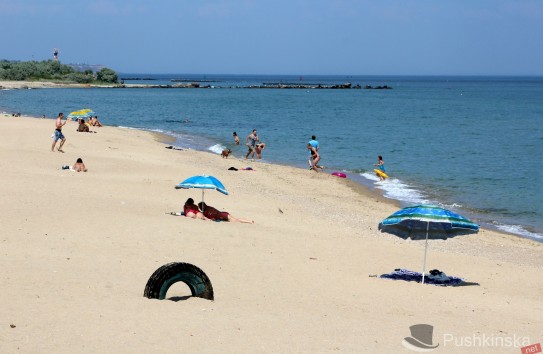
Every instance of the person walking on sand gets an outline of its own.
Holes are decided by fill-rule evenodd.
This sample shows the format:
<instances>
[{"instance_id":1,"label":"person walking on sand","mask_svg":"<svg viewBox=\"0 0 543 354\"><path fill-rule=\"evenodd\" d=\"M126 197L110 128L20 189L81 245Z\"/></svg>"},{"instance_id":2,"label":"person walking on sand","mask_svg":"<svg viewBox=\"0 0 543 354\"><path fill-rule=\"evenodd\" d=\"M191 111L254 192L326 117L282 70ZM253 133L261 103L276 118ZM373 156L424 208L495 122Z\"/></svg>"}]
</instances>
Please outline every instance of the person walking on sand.
<instances>
[{"instance_id":1,"label":"person walking on sand","mask_svg":"<svg viewBox=\"0 0 543 354\"><path fill-rule=\"evenodd\" d=\"M52 146L51 147L51 151L54 152L55 146L57 141L60 139L61 141L58 148L58 151L64 153L62 149L63 146L66 140L66 139L62 132L62 127L67 123L69 118L62 122L62 118L64 117L63 113L61 112L56 119L56 129L54 133Z\"/></svg>"},{"instance_id":2,"label":"person walking on sand","mask_svg":"<svg viewBox=\"0 0 543 354\"><path fill-rule=\"evenodd\" d=\"M317 174L319 172L318 169L319 169L315 161L317 161L321 158L320 157L316 148L314 147L309 143L307 145L307 149L309 150L310 154L310 159L309 157L310 165L310 169L314 170Z\"/></svg>"},{"instance_id":3,"label":"person walking on sand","mask_svg":"<svg viewBox=\"0 0 543 354\"><path fill-rule=\"evenodd\" d=\"M376 166L378 170L382 171L383 173L387 173L386 172L383 159L381 155L379 155L378 158L378 163L373 165ZM377 173L375 174L379 177L380 181L384 181L385 179L383 176Z\"/></svg>"},{"instance_id":4,"label":"person walking on sand","mask_svg":"<svg viewBox=\"0 0 543 354\"><path fill-rule=\"evenodd\" d=\"M252 153L252 159L254 160L256 142L259 141L259 140L256 129L253 129L252 133L247 136L246 141L246 146L248 147L248 151L245 157L245 161Z\"/></svg>"}]
</instances>

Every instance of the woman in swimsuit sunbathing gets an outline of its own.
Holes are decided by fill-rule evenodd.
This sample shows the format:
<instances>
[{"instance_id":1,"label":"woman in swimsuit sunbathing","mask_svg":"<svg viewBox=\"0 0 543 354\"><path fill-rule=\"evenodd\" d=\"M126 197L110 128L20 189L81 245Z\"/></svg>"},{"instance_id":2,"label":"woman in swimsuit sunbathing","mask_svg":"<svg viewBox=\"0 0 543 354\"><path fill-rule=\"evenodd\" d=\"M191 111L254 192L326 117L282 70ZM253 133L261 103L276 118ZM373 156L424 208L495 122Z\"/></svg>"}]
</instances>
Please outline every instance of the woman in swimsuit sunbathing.
<instances>
[{"instance_id":1,"label":"woman in swimsuit sunbathing","mask_svg":"<svg viewBox=\"0 0 543 354\"><path fill-rule=\"evenodd\" d=\"M206 205L204 202L200 202L198 205L203 211L204 216L209 219L216 221L223 221L234 222L249 223L254 224L254 221L250 220L236 218L232 216L227 212L221 212L215 208L211 206Z\"/></svg>"},{"instance_id":2,"label":"woman in swimsuit sunbathing","mask_svg":"<svg viewBox=\"0 0 543 354\"><path fill-rule=\"evenodd\" d=\"M198 208L198 206L194 204L194 200L192 198L188 198L185 204L184 205L183 210L186 217L195 218L195 219L210 220L202 214Z\"/></svg>"}]
</instances>

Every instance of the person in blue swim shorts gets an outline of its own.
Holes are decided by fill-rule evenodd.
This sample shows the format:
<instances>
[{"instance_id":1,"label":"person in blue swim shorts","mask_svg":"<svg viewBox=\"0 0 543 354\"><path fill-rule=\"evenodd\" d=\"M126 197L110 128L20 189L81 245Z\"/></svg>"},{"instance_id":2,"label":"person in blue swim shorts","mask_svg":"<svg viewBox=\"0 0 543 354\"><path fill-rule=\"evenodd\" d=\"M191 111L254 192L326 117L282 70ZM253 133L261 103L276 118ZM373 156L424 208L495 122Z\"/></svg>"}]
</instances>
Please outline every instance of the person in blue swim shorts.
<instances>
[{"instance_id":1,"label":"person in blue swim shorts","mask_svg":"<svg viewBox=\"0 0 543 354\"><path fill-rule=\"evenodd\" d=\"M68 122L67 118L63 123L61 118L65 117L61 111L56 119L56 129L54 133L52 146L51 147L51 151L54 152L57 141L60 140L60 145L59 143L58 151L64 153L62 149L63 146L66 140L66 139L62 132L62 127Z\"/></svg>"}]
</instances>

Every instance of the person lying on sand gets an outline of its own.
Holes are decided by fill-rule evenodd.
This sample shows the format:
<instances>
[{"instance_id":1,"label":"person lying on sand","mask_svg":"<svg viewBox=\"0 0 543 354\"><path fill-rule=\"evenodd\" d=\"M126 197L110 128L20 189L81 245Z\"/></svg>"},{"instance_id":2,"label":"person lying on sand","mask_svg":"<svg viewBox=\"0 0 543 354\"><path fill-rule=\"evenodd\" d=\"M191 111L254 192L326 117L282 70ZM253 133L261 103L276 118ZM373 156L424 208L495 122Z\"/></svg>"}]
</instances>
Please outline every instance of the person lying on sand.
<instances>
[{"instance_id":1,"label":"person lying on sand","mask_svg":"<svg viewBox=\"0 0 543 354\"><path fill-rule=\"evenodd\" d=\"M72 170L78 172L87 172L87 169L81 158L78 158L75 164L73 165Z\"/></svg>"},{"instance_id":2,"label":"person lying on sand","mask_svg":"<svg viewBox=\"0 0 543 354\"><path fill-rule=\"evenodd\" d=\"M80 156L77 160L72 167L71 170L77 172L87 172L87 168Z\"/></svg>"},{"instance_id":3,"label":"person lying on sand","mask_svg":"<svg viewBox=\"0 0 543 354\"><path fill-rule=\"evenodd\" d=\"M203 201L197 204L203 212L204 216L209 219L216 221L220 221L237 222L254 224L254 221L250 220L242 219L233 217L227 212L221 212L215 208L211 206L206 205Z\"/></svg>"},{"instance_id":4,"label":"person lying on sand","mask_svg":"<svg viewBox=\"0 0 543 354\"><path fill-rule=\"evenodd\" d=\"M209 220L209 219L203 215L198 208L198 206L194 204L194 200L192 198L188 198L183 208L184 214L187 218L188 217L196 219Z\"/></svg>"}]
</instances>

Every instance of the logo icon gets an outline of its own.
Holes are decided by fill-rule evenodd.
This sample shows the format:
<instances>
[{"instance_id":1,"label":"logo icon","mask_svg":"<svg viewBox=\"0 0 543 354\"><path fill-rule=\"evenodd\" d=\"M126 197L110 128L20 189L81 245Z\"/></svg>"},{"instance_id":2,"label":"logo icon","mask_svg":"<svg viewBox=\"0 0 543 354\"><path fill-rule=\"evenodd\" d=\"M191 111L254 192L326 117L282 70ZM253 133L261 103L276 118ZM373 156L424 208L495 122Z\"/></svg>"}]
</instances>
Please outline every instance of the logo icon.
<instances>
[{"instance_id":1,"label":"logo icon","mask_svg":"<svg viewBox=\"0 0 543 354\"><path fill-rule=\"evenodd\" d=\"M433 344L433 326L426 324L418 324L416 325L410 326L411 337L405 337L402 342L403 346L408 349L419 352L428 352L433 350L439 346L439 343Z\"/></svg>"},{"instance_id":2,"label":"logo icon","mask_svg":"<svg viewBox=\"0 0 543 354\"><path fill-rule=\"evenodd\" d=\"M542 348L540 343L534 343L536 344L529 345L521 348L521 353L524 354L531 354L538 353L542 352Z\"/></svg>"}]
</instances>

